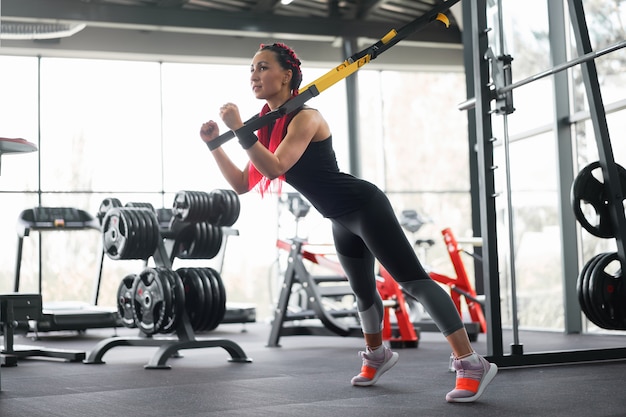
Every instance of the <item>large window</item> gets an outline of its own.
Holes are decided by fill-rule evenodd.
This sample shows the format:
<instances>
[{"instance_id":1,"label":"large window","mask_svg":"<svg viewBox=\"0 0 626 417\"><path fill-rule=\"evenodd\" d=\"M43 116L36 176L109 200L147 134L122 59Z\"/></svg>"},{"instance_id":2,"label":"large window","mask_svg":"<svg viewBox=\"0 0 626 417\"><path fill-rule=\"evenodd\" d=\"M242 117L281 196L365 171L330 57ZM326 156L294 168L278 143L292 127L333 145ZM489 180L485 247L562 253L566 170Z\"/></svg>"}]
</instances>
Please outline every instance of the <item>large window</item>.
<instances>
[{"instance_id":1,"label":"large window","mask_svg":"<svg viewBox=\"0 0 626 417\"><path fill-rule=\"evenodd\" d=\"M21 137L39 145L36 153L4 157L1 180L4 203L2 215L3 243L0 291L12 291L17 252L15 225L21 211L38 205L81 208L95 216L104 198L114 197L123 202L148 202L157 207L171 207L175 193L180 190L210 191L228 187L198 135L200 123L217 116L218 107L227 100L237 103L244 117L255 115L261 105L249 90L249 69L247 65L214 65L56 58L24 58L0 56L3 132L4 137ZM469 212L465 115L452 109L463 98L455 94L443 94L437 85L448 85L447 91L463 91L463 74L406 73L361 70L360 118L363 174L389 193L398 211L411 207L434 219L427 234L438 240L441 228L451 226L461 233L468 233ZM292 229L278 224L279 196L241 195L241 214L235 226L240 235L228 239L223 267L210 260L202 263L221 268L229 300L255 303L260 317L271 314L274 295L268 288L275 284L276 237L291 237ZM24 239L20 276L20 291L38 291L40 273L44 301L93 301L101 250L101 237L97 229L71 232L35 232ZM339 166L348 171L348 141L345 85L342 81L308 103L322 112L331 125ZM120 279L143 268L142 261L114 261L105 256L98 304L113 306ZM329 223L312 210L300 227L298 234L318 243L331 243ZM243 165L247 157L234 140L224 145L237 163ZM327 68L304 68L304 85L325 73ZM175 260L174 268L200 262ZM282 222L295 224L295 219L283 216ZM445 255L443 243L439 250Z\"/></svg>"}]
</instances>

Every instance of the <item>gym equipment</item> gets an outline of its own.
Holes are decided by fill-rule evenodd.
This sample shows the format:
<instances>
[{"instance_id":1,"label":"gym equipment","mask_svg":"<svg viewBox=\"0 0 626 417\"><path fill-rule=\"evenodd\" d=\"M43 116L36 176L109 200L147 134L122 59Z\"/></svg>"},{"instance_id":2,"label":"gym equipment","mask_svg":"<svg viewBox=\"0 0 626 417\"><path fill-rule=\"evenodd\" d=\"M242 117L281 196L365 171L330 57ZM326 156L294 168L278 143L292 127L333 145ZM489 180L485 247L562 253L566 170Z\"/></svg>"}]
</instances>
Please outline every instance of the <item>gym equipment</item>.
<instances>
[{"instance_id":1,"label":"gym equipment","mask_svg":"<svg viewBox=\"0 0 626 417\"><path fill-rule=\"evenodd\" d=\"M101 230L98 221L88 213L80 209L68 207L35 207L35 208L23 210L18 217L17 226L18 241L17 246L17 256L14 283L14 292L19 293L22 256L24 238L30 235L31 231L45 232L54 231L60 231L69 232L85 230ZM121 325L116 309L100 307L95 304L69 302L61 302L57 303L44 303L42 315L38 319L31 322L31 330L38 332L59 331L65 330L82 331L92 328L98 328L117 327ZM42 272L40 267L38 282L38 293L42 293ZM99 288L99 276L95 286Z\"/></svg>"},{"instance_id":2,"label":"gym equipment","mask_svg":"<svg viewBox=\"0 0 626 417\"><path fill-rule=\"evenodd\" d=\"M296 222L296 236L287 240L277 238L276 247L288 253L288 262L282 280L280 294L276 306L268 343L268 347L278 347L280 337L294 335L310 335L363 337L355 304L356 300L347 280L345 273L337 260L331 259L323 253L316 253L305 239L298 237L297 228L300 220L308 214L311 206L299 193L288 193L285 201L290 212L294 215ZM388 341L394 348L418 347L419 337L419 330L414 327L409 318L408 304L401 289L394 280L378 275L376 284L384 306L384 319L383 340ZM323 267L333 272L333 275L313 275L306 269L305 260ZM297 306L290 303L293 296L297 297ZM391 312L395 313L396 323L391 322Z\"/></svg>"},{"instance_id":3,"label":"gym equipment","mask_svg":"<svg viewBox=\"0 0 626 417\"><path fill-rule=\"evenodd\" d=\"M358 323L357 309L341 307L335 309L325 308L323 297L342 297L351 293L350 288L346 287L347 279L343 275L313 276L307 270L303 262L304 256L309 256L309 252L303 251L304 239L295 238L290 242L278 240L276 245L281 249L289 250L288 265L285 272L278 302L275 311L268 343L268 347L278 347L280 336L299 335L317 335L362 336L361 329ZM306 295L306 308L299 311L290 311L288 307L290 299L294 291L294 284L299 284ZM303 320L320 320L323 326L300 324ZM333 285L326 288L319 284L337 282L345 284L343 286ZM346 323L339 320L347 318L352 323Z\"/></svg>"},{"instance_id":4,"label":"gym equipment","mask_svg":"<svg viewBox=\"0 0 626 417\"><path fill-rule=\"evenodd\" d=\"M0 137L0 162L3 154L7 154L24 153L33 152L37 150L37 146L36 145L25 140L20 138L6 138Z\"/></svg>"},{"instance_id":5,"label":"gym equipment","mask_svg":"<svg viewBox=\"0 0 626 417\"><path fill-rule=\"evenodd\" d=\"M476 341L479 333L486 333L487 329L486 320L482 308L483 301L478 299L478 295L470 283L469 278L462 259L460 255L461 250L451 228L446 228L441 231L451 261L457 277L452 277L435 272L431 270L426 270L432 279L449 287L452 300L458 312L462 317L462 301L464 301L470 315L472 321L464 323L466 330L471 341ZM424 331L433 331L438 332L439 330L432 320L422 320L414 324ZM378 273L389 281L393 281L393 278L382 265ZM418 246L423 240L419 239L415 241ZM400 224L405 225L404 220ZM412 298L409 294L405 293L407 296ZM410 211L403 214L413 213Z\"/></svg>"},{"instance_id":6,"label":"gym equipment","mask_svg":"<svg viewBox=\"0 0 626 417\"><path fill-rule=\"evenodd\" d=\"M118 289L118 311L124 325L130 328L136 328L145 336L127 338L115 337L103 340L90 352L84 364L102 364L104 353L117 346L154 346L159 348L144 368L151 369L170 369L167 360L181 350L211 347L223 347L231 356L231 362L252 362L235 342L223 339L196 339L194 331L210 331L223 322L226 314L226 293L219 273L213 268L181 268L175 272L172 268L173 260L181 254L193 254L194 259L208 259L215 251L189 249L219 246L227 233L220 234L220 240L214 240L208 230L222 230L206 221L209 216L217 221L233 224L238 217L239 208L236 194L227 190L212 193L186 192L177 193L168 223L156 218L159 211L147 204L133 203L123 207L112 199L103 204L107 211L102 215L102 236L106 254L112 259L153 259L155 267L146 267L138 274L130 274L123 278ZM175 337L161 337L157 335L175 333ZM188 248L181 251L180 247Z\"/></svg>"},{"instance_id":7,"label":"gym equipment","mask_svg":"<svg viewBox=\"0 0 626 417\"><path fill-rule=\"evenodd\" d=\"M596 161L586 166L579 172L574 181L571 188L571 202L575 216L583 228L596 237L605 238L612 238L616 237L610 214L611 207L609 203L610 200L608 194L610 191L605 183L599 177L602 173L600 162ZM622 193L622 198L626 198L626 169L616 163L616 165L619 175L619 181Z\"/></svg>"},{"instance_id":8,"label":"gym equipment","mask_svg":"<svg viewBox=\"0 0 626 417\"><path fill-rule=\"evenodd\" d=\"M601 328L615 330L626 330L626 294L626 289L623 284L622 269L617 252L598 254L588 261L582 269L577 281L577 289L581 308L590 321Z\"/></svg>"},{"instance_id":9,"label":"gym equipment","mask_svg":"<svg viewBox=\"0 0 626 417\"><path fill-rule=\"evenodd\" d=\"M349 76L406 37L436 20L440 21L448 27L450 22L443 13L461 0L448 0L439 3L421 16L397 30L392 29L376 43L365 49L352 55L339 65L309 84L299 89L299 94L276 109L269 112L261 117L256 115L245 122L243 126L235 132L227 131L212 141L207 143L209 149L214 150L236 136L249 134L279 118L294 111L308 101L336 83Z\"/></svg>"},{"instance_id":10,"label":"gym equipment","mask_svg":"<svg viewBox=\"0 0 626 417\"><path fill-rule=\"evenodd\" d=\"M179 191L175 197L172 212L175 217L183 222L195 222L206 221L216 226L232 226L237 219L240 213L240 203L238 197L232 190L219 190L214 190L209 193L192 191Z\"/></svg>"},{"instance_id":11,"label":"gym equipment","mask_svg":"<svg viewBox=\"0 0 626 417\"><path fill-rule=\"evenodd\" d=\"M16 366L18 358L33 357L47 357L60 358L72 362L82 361L85 357L85 352L70 350L56 350L48 349L36 346L14 345L14 336L16 330L26 333L30 330L30 321L37 321L41 320L42 314L42 303L41 294L0 294L0 322L4 339L4 345L0 357L2 366Z\"/></svg>"},{"instance_id":12,"label":"gym equipment","mask_svg":"<svg viewBox=\"0 0 626 417\"><path fill-rule=\"evenodd\" d=\"M617 359L626 358L626 348L577 350L525 354L519 341L514 269L513 262L509 262L511 269L511 305L513 332L513 342L510 354L504 355L501 306L500 271L498 264L499 254L496 198L500 193L496 188L494 154L494 144L497 140L493 134L491 120L493 114L503 114L505 132L507 128L506 116L510 109L500 107L505 98L517 85L500 85L508 82L504 66L511 62L503 55L494 58L503 62L493 64L500 67L501 77L490 73L490 63L485 58L495 59L488 54L489 38L484 34L491 29L487 24L487 2L482 0L467 3L466 26L472 29L466 46L471 60L468 67L474 77L472 84L475 93L473 123L476 127L476 183L479 188L478 204L480 209L480 225L483 242L482 258L489 333L487 348L489 352L487 359L501 367L514 366L526 366ZM619 183L619 172L613 157L605 111L582 0L569 0L567 9L578 52L589 111L604 179L610 200L608 205L610 218L616 239L618 256L622 265L626 260L626 250L623 238L626 234L626 222ZM559 149L564 151L563 164L559 163L559 171L565 179L569 173L571 161L570 133L567 126L571 121L567 102L556 97L555 104L557 108L554 129L557 134ZM550 40L553 48L553 60L558 63L565 61L563 53L568 25L562 24L565 8L561 2L547 2L550 21ZM564 260L570 263L575 262L577 254L575 239L571 239L571 231L562 229ZM569 296L566 300L566 331L580 332L575 309L569 306ZM507 230L509 241L508 260L514 258L512 228L509 209ZM555 85L555 92L564 93L565 76L559 76ZM502 30L502 1L498 1L498 19ZM499 45L504 45L505 41L501 31ZM564 217L562 224L568 226L569 220ZM564 270L569 271L569 265L564 262ZM561 186L561 202L565 193ZM498 108L491 108L494 99ZM555 70L565 70L566 65ZM567 120L565 125L559 122ZM571 289L565 288L567 294Z\"/></svg>"}]
</instances>

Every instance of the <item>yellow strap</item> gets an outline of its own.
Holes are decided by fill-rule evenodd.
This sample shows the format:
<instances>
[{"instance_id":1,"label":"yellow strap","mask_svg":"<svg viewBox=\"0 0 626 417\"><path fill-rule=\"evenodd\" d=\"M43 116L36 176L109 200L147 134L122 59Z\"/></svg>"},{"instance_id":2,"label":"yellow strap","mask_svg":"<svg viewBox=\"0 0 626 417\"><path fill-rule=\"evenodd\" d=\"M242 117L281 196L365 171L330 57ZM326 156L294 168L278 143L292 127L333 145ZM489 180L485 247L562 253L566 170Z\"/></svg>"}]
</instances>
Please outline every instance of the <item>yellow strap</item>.
<instances>
[{"instance_id":1,"label":"yellow strap","mask_svg":"<svg viewBox=\"0 0 626 417\"><path fill-rule=\"evenodd\" d=\"M368 54L354 62L350 63L346 61L331 70L311 83L300 89L299 92L302 93L312 86L315 85L317 89L320 93L336 83L347 77L357 71L361 67L370 61L371 57Z\"/></svg>"},{"instance_id":2,"label":"yellow strap","mask_svg":"<svg viewBox=\"0 0 626 417\"><path fill-rule=\"evenodd\" d=\"M368 54L353 62L346 60L342 63L331 70L314 81L299 89L299 93L302 93L312 86L315 85L317 89L320 93L345 78L346 78L371 61L371 56ZM397 35L396 29L393 29L385 35L381 40L385 45L387 43Z\"/></svg>"},{"instance_id":3,"label":"yellow strap","mask_svg":"<svg viewBox=\"0 0 626 417\"><path fill-rule=\"evenodd\" d=\"M436 19L440 21L446 25L446 28L449 28L450 24L449 20L447 16L441 13L438 13Z\"/></svg>"}]
</instances>

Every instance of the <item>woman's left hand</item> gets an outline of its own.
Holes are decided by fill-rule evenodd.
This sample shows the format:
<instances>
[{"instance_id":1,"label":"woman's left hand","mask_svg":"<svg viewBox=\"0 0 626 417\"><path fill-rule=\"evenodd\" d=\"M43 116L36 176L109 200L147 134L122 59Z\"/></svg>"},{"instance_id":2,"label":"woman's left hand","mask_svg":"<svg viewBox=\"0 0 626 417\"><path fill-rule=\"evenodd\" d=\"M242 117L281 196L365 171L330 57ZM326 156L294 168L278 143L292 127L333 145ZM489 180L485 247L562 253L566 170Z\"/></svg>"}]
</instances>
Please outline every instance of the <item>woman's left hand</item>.
<instances>
[{"instance_id":1,"label":"woman's left hand","mask_svg":"<svg viewBox=\"0 0 626 417\"><path fill-rule=\"evenodd\" d=\"M234 131L238 129L244 125L241 119L239 109L235 104L231 103L225 103L220 109L220 116L221 118L228 128Z\"/></svg>"}]
</instances>

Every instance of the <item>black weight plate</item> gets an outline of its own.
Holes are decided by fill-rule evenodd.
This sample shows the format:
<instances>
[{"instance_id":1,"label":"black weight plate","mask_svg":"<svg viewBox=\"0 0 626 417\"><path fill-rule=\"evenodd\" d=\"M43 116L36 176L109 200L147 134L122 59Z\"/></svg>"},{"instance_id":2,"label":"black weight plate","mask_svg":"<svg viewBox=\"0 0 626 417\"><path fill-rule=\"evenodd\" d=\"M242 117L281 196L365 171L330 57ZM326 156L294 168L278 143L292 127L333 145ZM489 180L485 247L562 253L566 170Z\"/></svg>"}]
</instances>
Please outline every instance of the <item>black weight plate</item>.
<instances>
[{"instance_id":1,"label":"black weight plate","mask_svg":"<svg viewBox=\"0 0 626 417\"><path fill-rule=\"evenodd\" d=\"M170 276L173 284L172 284L175 302L175 305L173 309L176 316L175 323L175 330L182 321L185 311L186 306L185 295L185 291L182 280L178 274L174 271L170 270Z\"/></svg>"},{"instance_id":2,"label":"black weight plate","mask_svg":"<svg viewBox=\"0 0 626 417\"><path fill-rule=\"evenodd\" d=\"M171 275L172 271L164 267L157 267L156 269L161 280L164 290L164 298L166 301L166 317L159 331L161 333L170 333L176 330L180 316L180 311L177 305L177 294L175 286L176 283Z\"/></svg>"},{"instance_id":3,"label":"black weight plate","mask_svg":"<svg viewBox=\"0 0 626 417\"><path fill-rule=\"evenodd\" d=\"M198 198L200 202L200 206L201 210L199 211L197 221L207 221L210 215L211 209L211 198L209 194L205 192L198 192Z\"/></svg>"},{"instance_id":4,"label":"black weight plate","mask_svg":"<svg viewBox=\"0 0 626 417\"><path fill-rule=\"evenodd\" d=\"M211 287L212 295L212 303L211 314L208 320L206 325L203 330L208 331L214 330L216 328L223 317L223 315L221 319L219 316L221 309L221 293L220 286L218 282L213 275L211 268L202 268L201 272L205 278L209 283Z\"/></svg>"},{"instance_id":5,"label":"black weight plate","mask_svg":"<svg viewBox=\"0 0 626 417\"><path fill-rule=\"evenodd\" d=\"M105 198L101 203L97 215L97 217L101 226L102 226L104 218L110 209L117 207L121 207L122 205L120 200L116 198Z\"/></svg>"},{"instance_id":6,"label":"black weight plate","mask_svg":"<svg viewBox=\"0 0 626 417\"><path fill-rule=\"evenodd\" d=\"M222 280L220 275L217 270L211 268L207 268L212 275L214 282L218 289L219 296L219 300L216 307L215 312L215 321L214 328L220 324L224 318L226 311L226 291Z\"/></svg>"},{"instance_id":7,"label":"black weight plate","mask_svg":"<svg viewBox=\"0 0 626 417\"><path fill-rule=\"evenodd\" d=\"M590 266L599 256L603 256L605 254L598 254L591 258L583 267L579 274L576 285L578 299L581 309L585 315L585 316L589 317L589 313L587 308L587 304L585 300L586 294L585 280L585 276Z\"/></svg>"},{"instance_id":8,"label":"black weight plate","mask_svg":"<svg viewBox=\"0 0 626 417\"><path fill-rule=\"evenodd\" d=\"M184 227L179 230L177 234L175 246L176 250L175 253L178 258L185 259L189 257L190 253L195 237L195 224L186 223Z\"/></svg>"},{"instance_id":9,"label":"black weight plate","mask_svg":"<svg viewBox=\"0 0 626 417\"><path fill-rule=\"evenodd\" d=\"M240 202L238 194L232 190L227 190L231 197L230 215L227 226L231 226L235 224L239 217L240 213Z\"/></svg>"},{"instance_id":10,"label":"black weight plate","mask_svg":"<svg viewBox=\"0 0 626 417\"><path fill-rule=\"evenodd\" d=\"M619 258L617 253L610 253L605 256L598 262L594 266L593 270L590 274L589 293L592 307L596 316L599 317L607 329L622 330L625 328L624 317L622 311L623 300L621 298L622 273Z\"/></svg>"},{"instance_id":11,"label":"black weight plate","mask_svg":"<svg viewBox=\"0 0 626 417\"><path fill-rule=\"evenodd\" d=\"M199 277L202 283L205 296L205 307L204 316L200 326L199 331L205 331L210 327L213 316L214 318L215 312L214 312L216 305L216 298L220 295L213 290L213 285L210 278L204 271L205 268L193 268L193 272Z\"/></svg>"},{"instance_id":12,"label":"black weight plate","mask_svg":"<svg viewBox=\"0 0 626 417\"><path fill-rule=\"evenodd\" d=\"M114 208L108 211L104 219L102 228L103 246L105 252L110 258L115 260L124 259L126 254L129 249L131 243L131 239L129 227L127 220L123 215L120 208Z\"/></svg>"},{"instance_id":13,"label":"black weight plate","mask_svg":"<svg viewBox=\"0 0 626 417\"><path fill-rule=\"evenodd\" d=\"M155 254L160 238L161 239L159 227L155 212L145 208L135 210L135 213L138 218L142 220L142 226L144 230L143 253L143 259L146 259Z\"/></svg>"},{"instance_id":14,"label":"black weight plate","mask_svg":"<svg viewBox=\"0 0 626 417\"><path fill-rule=\"evenodd\" d=\"M173 203L172 210L173 216L183 221L185 221L188 215L190 206L188 201L186 191L180 191L176 193Z\"/></svg>"},{"instance_id":15,"label":"black weight plate","mask_svg":"<svg viewBox=\"0 0 626 417\"><path fill-rule=\"evenodd\" d=\"M195 191L187 191L187 199L189 206L189 212L185 221L194 222L198 221L198 214L199 206L198 197Z\"/></svg>"},{"instance_id":16,"label":"black weight plate","mask_svg":"<svg viewBox=\"0 0 626 417\"><path fill-rule=\"evenodd\" d=\"M208 222L200 222L196 224L196 230L195 247L192 253L193 259L204 259L210 245L210 239L208 226Z\"/></svg>"},{"instance_id":17,"label":"black weight plate","mask_svg":"<svg viewBox=\"0 0 626 417\"><path fill-rule=\"evenodd\" d=\"M611 221L609 201L607 196L609 191L606 183L602 182L592 174L595 172L602 173L600 162L596 161L583 168L576 177L571 187L570 197L575 216L583 228L593 235L602 238L610 238L615 237L614 228ZM618 164L616 164L623 197L626 196L626 170Z\"/></svg>"},{"instance_id":18,"label":"black weight plate","mask_svg":"<svg viewBox=\"0 0 626 417\"><path fill-rule=\"evenodd\" d=\"M153 235L152 227L149 227L149 220L144 215L149 212L147 210L138 208L126 208L132 217L137 229L137 254L136 252L137 259L147 260L150 256L154 254L154 251L150 251L150 247L152 243Z\"/></svg>"},{"instance_id":19,"label":"black weight plate","mask_svg":"<svg viewBox=\"0 0 626 417\"><path fill-rule=\"evenodd\" d=\"M132 242L132 250L128 255L126 259L147 259L144 255L146 251L144 246L145 244L145 225L142 219L139 218L136 212L136 209L126 207L122 209L123 214L127 217L130 229L130 235L133 237Z\"/></svg>"},{"instance_id":20,"label":"black weight plate","mask_svg":"<svg viewBox=\"0 0 626 417\"><path fill-rule=\"evenodd\" d=\"M212 205L211 210L211 214L208 220L212 224L219 225L223 216L223 213L225 205L225 199L222 190L217 189L212 191L211 192Z\"/></svg>"},{"instance_id":21,"label":"black weight plate","mask_svg":"<svg viewBox=\"0 0 626 417\"><path fill-rule=\"evenodd\" d=\"M133 286L133 301L134 305L133 312L135 323L140 330L147 335L152 335L158 333L166 318L167 310L166 302L162 282L158 275L157 271L151 268L147 268L139 274L139 275Z\"/></svg>"},{"instance_id":22,"label":"black weight plate","mask_svg":"<svg viewBox=\"0 0 626 417\"><path fill-rule=\"evenodd\" d=\"M137 274L131 274L123 278L118 288L117 297L117 308L122 324L126 327L131 328L135 328L137 327L134 320L133 309L133 294L132 292L134 283L137 278Z\"/></svg>"},{"instance_id":23,"label":"black weight plate","mask_svg":"<svg viewBox=\"0 0 626 417\"><path fill-rule=\"evenodd\" d=\"M590 281L591 273L598 262L603 258L609 254L607 253L603 253L596 256L589 264L584 276L583 289L583 299L586 307L587 315L588 319L593 323L599 327L604 328L605 324L602 322L601 318L596 315L592 303L590 292Z\"/></svg>"},{"instance_id":24,"label":"black weight plate","mask_svg":"<svg viewBox=\"0 0 626 417\"><path fill-rule=\"evenodd\" d=\"M205 292L200 278L194 273L189 273L188 268L179 268L176 272L181 278L183 284L185 297L185 308L191 325L193 330L198 331L200 328L205 315Z\"/></svg>"},{"instance_id":25,"label":"black weight plate","mask_svg":"<svg viewBox=\"0 0 626 417\"><path fill-rule=\"evenodd\" d=\"M207 259L211 259L215 257L219 252L222 246L223 240L223 231L221 227L208 224L207 226L211 232L210 246L207 255Z\"/></svg>"},{"instance_id":26,"label":"black weight plate","mask_svg":"<svg viewBox=\"0 0 626 417\"><path fill-rule=\"evenodd\" d=\"M143 202L127 202L124 207L135 208L141 208L149 210L155 213L156 213L156 211L154 207L151 203Z\"/></svg>"}]
</instances>

